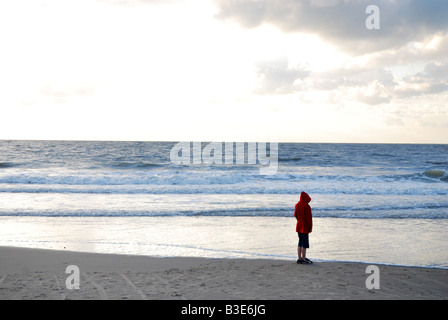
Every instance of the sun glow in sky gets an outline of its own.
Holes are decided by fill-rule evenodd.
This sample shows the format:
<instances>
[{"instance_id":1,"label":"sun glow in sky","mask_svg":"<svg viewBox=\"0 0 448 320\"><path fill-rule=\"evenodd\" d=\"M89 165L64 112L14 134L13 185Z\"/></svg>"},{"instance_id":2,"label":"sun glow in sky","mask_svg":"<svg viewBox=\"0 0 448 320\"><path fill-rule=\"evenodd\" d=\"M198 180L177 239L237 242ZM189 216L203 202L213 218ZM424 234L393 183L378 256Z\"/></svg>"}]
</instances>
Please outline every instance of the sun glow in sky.
<instances>
[{"instance_id":1,"label":"sun glow in sky","mask_svg":"<svg viewBox=\"0 0 448 320\"><path fill-rule=\"evenodd\" d=\"M0 139L142 140L201 141L245 141L269 139L291 142L333 142L448 143L448 2L434 0L374 1L352 0L345 1L295 0L152 0L17 0L0 2L0 109ZM380 10L381 30L367 30L365 7L375 3Z\"/></svg>"}]
</instances>

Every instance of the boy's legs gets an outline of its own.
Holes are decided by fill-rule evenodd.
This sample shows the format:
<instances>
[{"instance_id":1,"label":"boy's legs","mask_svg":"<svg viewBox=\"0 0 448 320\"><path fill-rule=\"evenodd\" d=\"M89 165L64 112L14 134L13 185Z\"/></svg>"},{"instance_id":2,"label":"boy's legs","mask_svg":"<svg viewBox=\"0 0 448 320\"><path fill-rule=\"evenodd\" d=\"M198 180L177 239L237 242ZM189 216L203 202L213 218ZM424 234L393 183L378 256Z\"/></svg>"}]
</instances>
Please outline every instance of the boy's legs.
<instances>
[{"instance_id":1,"label":"boy's legs","mask_svg":"<svg viewBox=\"0 0 448 320\"><path fill-rule=\"evenodd\" d=\"M298 259L301 260L305 260L306 258L306 249L309 245L308 235L306 234L304 234L298 233L299 240L298 247Z\"/></svg>"},{"instance_id":2,"label":"boy's legs","mask_svg":"<svg viewBox=\"0 0 448 320\"><path fill-rule=\"evenodd\" d=\"M299 246L298 247L298 259L301 260L305 260L306 256L306 248Z\"/></svg>"},{"instance_id":3,"label":"boy's legs","mask_svg":"<svg viewBox=\"0 0 448 320\"><path fill-rule=\"evenodd\" d=\"M305 261L310 262L306 257L306 250L309 246L309 241L308 234L304 234L298 233L299 238L298 249L298 260L301 261Z\"/></svg>"}]
</instances>

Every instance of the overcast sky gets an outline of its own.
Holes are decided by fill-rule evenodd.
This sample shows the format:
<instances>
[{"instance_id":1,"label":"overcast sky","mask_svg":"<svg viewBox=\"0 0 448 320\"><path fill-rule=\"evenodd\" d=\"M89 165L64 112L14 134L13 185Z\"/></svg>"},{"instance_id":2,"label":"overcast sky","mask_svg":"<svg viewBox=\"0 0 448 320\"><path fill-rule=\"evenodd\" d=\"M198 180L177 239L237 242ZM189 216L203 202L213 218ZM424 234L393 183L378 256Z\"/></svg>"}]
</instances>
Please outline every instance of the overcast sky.
<instances>
[{"instance_id":1,"label":"overcast sky","mask_svg":"<svg viewBox=\"0 0 448 320\"><path fill-rule=\"evenodd\" d=\"M448 1L441 0L182 0L15 0L0 2L0 139L164 140L177 141L241 141L268 140L302 142L448 143ZM369 4L379 7L379 29L367 29L366 21L372 13L365 13Z\"/></svg>"}]
</instances>

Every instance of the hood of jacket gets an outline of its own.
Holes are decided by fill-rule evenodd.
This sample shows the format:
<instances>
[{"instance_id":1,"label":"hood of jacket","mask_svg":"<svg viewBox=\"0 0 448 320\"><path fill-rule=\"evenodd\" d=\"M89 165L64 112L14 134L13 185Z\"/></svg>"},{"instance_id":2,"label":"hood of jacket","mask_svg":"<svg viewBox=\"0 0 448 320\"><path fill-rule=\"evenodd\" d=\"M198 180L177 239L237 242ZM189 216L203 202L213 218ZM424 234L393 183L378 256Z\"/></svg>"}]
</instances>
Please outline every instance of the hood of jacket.
<instances>
[{"instance_id":1,"label":"hood of jacket","mask_svg":"<svg viewBox=\"0 0 448 320\"><path fill-rule=\"evenodd\" d=\"M302 202L309 203L311 200L311 198L306 192L302 191L300 197L300 202Z\"/></svg>"}]
</instances>

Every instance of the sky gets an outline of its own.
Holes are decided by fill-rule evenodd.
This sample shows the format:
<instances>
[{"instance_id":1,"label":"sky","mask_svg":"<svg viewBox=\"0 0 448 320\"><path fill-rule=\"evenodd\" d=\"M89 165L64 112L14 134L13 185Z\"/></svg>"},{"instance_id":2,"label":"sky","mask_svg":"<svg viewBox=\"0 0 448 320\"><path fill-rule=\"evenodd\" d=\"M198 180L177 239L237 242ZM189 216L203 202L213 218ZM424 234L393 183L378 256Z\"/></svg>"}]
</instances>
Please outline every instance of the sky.
<instances>
[{"instance_id":1,"label":"sky","mask_svg":"<svg viewBox=\"0 0 448 320\"><path fill-rule=\"evenodd\" d=\"M244 141L383 143L448 143L448 1L444 0L110 0L16 0L0 2L0 139L192 141ZM375 5L377 10L365 11L369 5Z\"/></svg>"}]
</instances>

